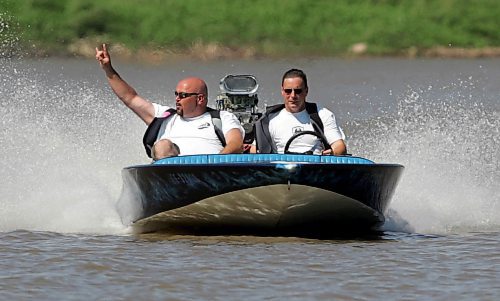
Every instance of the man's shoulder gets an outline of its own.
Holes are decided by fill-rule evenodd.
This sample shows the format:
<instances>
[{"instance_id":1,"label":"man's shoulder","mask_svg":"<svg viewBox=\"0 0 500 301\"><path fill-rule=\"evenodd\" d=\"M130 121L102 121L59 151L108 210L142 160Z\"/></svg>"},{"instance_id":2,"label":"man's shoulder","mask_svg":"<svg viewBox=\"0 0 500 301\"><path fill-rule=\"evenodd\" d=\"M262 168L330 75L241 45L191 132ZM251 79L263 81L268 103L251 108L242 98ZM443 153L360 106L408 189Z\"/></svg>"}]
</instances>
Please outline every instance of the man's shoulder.
<instances>
[{"instance_id":1,"label":"man's shoulder","mask_svg":"<svg viewBox=\"0 0 500 301\"><path fill-rule=\"evenodd\" d=\"M231 112L222 110L218 111L221 117L223 116L227 116L231 117L235 116L235 114Z\"/></svg>"},{"instance_id":2,"label":"man's shoulder","mask_svg":"<svg viewBox=\"0 0 500 301\"><path fill-rule=\"evenodd\" d=\"M221 109L220 114L219 112L221 122L225 124L236 124L240 126L241 126L239 121L235 114L231 112L227 111L222 111Z\"/></svg>"},{"instance_id":3,"label":"man's shoulder","mask_svg":"<svg viewBox=\"0 0 500 301\"><path fill-rule=\"evenodd\" d=\"M309 102L307 103L315 105L316 109L316 111L320 117L320 118L324 119L323 118L328 116L332 114L334 112L321 104L314 102Z\"/></svg>"},{"instance_id":4,"label":"man's shoulder","mask_svg":"<svg viewBox=\"0 0 500 301\"><path fill-rule=\"evenodd\" d=\"M283 104L279 104L281 105L274 105L269 108L266 109L266 115L270 118L268 119L272 119L280 115L284 114L288 114L288 112Z\"/></svg>"},{"instance_id":5,"label":"man's shoulder","mask_svg":"<svg viewBox=\"0 0 500 301\"><path fill-rule=\"evenodd\" d=\"M220 114L220 121L224 134L225 134L230 130L235 128L239 129L239 130L244 137L245 132L240 122L236 116L236 115L231 112L227 111L222 111L221 109ZM215 122L214 125L215 127Z\"/></svg>"},{"instance_id":6,"label":"man's shoulder","mask_svg":"<svg viewBox=\"0 0 500 301\"><path fill-rule=\"evenodd\" d=\"M163 105L156 103L152 103L154 110L155 117L163 117L164 113L171 109L173 109L172 107Z\"/></svg>"},{"instance_id":7,"label":"man's shoulder","mask_svg":"<svg viewBox=\"0 0 500 301\"><path fill-rule=\"evenodd\" d=\"M228 121L231 121L238 120L238 119L234 113L228 111L224 111L223 110L219 111L220 118L223 122L224 120Z\"/></svg>"},{"instance_id":8,"label":"man's shoulder","mask_svg":"<svg viewBox=\"0 0 500 301\"><path fill-rule=\"evenodd\" d=\"M325 107L319 106L318 104L318 114L322 119L332 115L333 113L333 111Z\"/></svg>"},{"instance_id":9,"label":"man's shoulder","mask_svg":"<svg viewBox=\"0 0 500 301\"><path fill-rule=\"evenodd\" d=\"M268 114L269 122L272 123L279 123L277 124L285 123L296 120L298 118L304 114L307 115L307 113L305 110L298 113L292 113L286 110L286 108L283 108L283 109L276 111L272 113Z\"/></svg>"}]
</instances>

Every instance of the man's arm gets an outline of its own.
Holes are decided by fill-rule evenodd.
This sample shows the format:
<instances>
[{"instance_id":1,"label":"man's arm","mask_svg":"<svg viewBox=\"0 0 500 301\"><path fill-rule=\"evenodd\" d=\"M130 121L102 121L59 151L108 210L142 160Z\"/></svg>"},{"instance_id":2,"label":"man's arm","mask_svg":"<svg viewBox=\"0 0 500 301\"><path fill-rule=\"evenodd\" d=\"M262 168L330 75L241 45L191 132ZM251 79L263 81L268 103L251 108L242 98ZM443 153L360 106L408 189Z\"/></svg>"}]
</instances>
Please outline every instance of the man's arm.
<instances>
[{"instance_id":1,"label":"man's arm","mask_svg":"<svg viewBox=\"0 0 500 301\"><path fill-rule=\"evenodd\" d=\"M332 154L337 156L341 155L345 155L347 152L346 144L345 143L343 139L340 139L332 143L331 144L331 149L329 150L325 150L321 153L324 155L330 155Z\"/></svg>"},{"instance_id":2,"label":"man's arm","mask_svg":"<svg viewBox=\"0 0 500 301\"><path fill-rule=\"evenodd\" d=\"M137 93L128 83L124 81L111 65L111 60L105 44L102 45L102 50L96 49L96 58L103 70L104 70L110 86L119 99L137 115L148 125L151 123L155 116L154 108L152 103L141 97Z\"/></svg>"},{"instance_id":3,"label":"man's arm","mask_svg":"<svg viewBox=\"0 0 500 301\"><path fill-rule=\"evenodd\" d=\"M226 146L221 150L220 154L241 153L243 150L243 137L241 134L240 130L236 128L233 128L227 132L225 136L226 142Z\"/></svg>"},{"instance_id":4,"label":"man's arm","mask_svg":"<svg viewBox=\"0 0 500 301\"><path fill-rule=\"evenodd\" d=\"M324 125L324 134L331 146L331 150L324 150L321 154L328 155L343 155L347 154L347 148L345 142L345 136L341 128L337 125L335 115L329 110L325 108L321 108L318 113Z\"/></svg>"}]
</instances>

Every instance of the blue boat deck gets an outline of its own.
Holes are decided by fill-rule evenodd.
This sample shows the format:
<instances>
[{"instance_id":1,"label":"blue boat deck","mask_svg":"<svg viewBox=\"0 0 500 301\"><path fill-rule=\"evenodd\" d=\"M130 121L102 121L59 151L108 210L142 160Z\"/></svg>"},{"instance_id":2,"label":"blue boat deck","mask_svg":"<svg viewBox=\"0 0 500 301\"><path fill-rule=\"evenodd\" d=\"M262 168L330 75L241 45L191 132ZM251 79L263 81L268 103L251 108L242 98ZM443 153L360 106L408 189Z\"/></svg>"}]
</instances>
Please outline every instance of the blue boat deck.
<instances>
[{"instance_id":1,"label":"blue boat deck","mask_svg":"<svg viewBox=\"0 0 500 301\"><path fill-rule=\"evenodd\" d=\"M273 162L306 163L345 164L374 164L374 162L365 158L349 156L331 156L313 155L291 154L226 154L222 155L218 154L210 154L206 155L195 155L172 157L162 159L155 162L152 164L159 165L184 164L215 164L228 163L232 164L237 163L262 163L264 162L269 163Z\"/></svg>"}]
</instances>

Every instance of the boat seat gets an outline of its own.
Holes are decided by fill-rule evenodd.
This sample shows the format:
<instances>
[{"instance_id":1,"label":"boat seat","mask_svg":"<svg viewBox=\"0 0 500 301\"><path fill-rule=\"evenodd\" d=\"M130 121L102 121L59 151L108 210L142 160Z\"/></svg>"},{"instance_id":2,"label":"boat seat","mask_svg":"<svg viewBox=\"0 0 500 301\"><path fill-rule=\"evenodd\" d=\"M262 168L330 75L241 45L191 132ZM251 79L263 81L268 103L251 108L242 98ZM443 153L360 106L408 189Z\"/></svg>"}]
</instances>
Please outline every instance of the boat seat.
<instances>
[{"instance_id":1,"label":"boat seat","mask_svg":"<svg viewBox=\"0 0 500 301\"><path fill-rule=\"evenodd\" d=\"M153 163L154 165L183 164L210 164L233 163L247 163L251 162L270 163L278 163L289 162L340 164L373 164L374 162L365 158L350 156L329 156L313 155L291 154L210 154L208 155L193 155L172 157L161 159Z\"/></svg>"}]
</instances>

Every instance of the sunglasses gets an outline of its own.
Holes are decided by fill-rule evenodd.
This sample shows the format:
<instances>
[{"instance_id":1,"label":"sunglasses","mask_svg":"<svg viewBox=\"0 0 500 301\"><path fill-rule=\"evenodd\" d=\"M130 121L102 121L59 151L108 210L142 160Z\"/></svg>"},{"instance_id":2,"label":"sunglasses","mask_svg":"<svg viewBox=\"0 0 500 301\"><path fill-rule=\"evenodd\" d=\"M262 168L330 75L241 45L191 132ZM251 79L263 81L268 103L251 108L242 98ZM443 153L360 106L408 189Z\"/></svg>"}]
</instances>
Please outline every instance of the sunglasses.
<instances>
[{"instance_id":1,"label":"sunglasses","mask_svg":"<svg viewBox=\"0 0 500 301\"><path fill-rule=\"evenodd\" d=\"M201 93L196 93L180 92L174 91L175 96L181 98L179 99L184 99L184 98L196 95L198 95Z\"/></svg>"},{"instance_id":2,"label":"sunglasses","mask_svg":"<svg viewBox=\"0 0 500 301\"><path fill-rule=\"evenodd\" d=\"M297 96L298 95L299 95L305 90L301 88L297 89L294 89L288 88L283 90L285 91L284 92L287 94L291 94L292 92L293 90Z\"/></svg>"}]
</instances>

